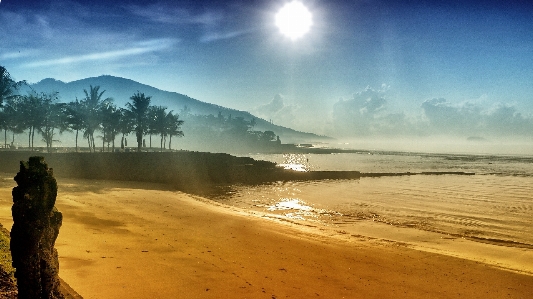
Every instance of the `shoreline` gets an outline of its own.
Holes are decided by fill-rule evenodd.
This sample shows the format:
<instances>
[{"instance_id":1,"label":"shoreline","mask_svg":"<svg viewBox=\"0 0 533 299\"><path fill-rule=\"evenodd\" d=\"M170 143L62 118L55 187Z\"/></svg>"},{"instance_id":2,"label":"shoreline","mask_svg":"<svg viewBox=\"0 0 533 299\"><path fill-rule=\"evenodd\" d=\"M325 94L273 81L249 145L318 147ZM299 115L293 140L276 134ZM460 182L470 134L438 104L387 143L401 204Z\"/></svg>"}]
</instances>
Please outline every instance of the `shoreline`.
<instances>
[{"instance_id":1,"label":"shoreline","mask_svg":"<svg viewBox=\"0 0 533 299\"><path fill-rule=\"evenodd\" d=\"M377 241L340 233L335 233L336 228L322 230L299 223L290 223L282 219L263 219L267 217L173 190L161 184L96 180L58 179L59 189L57 207L64 215L64 223L57 242L61 265L60 276L84 298L282 298L286 297L303 298L322 296L336 298L360 296L366 298L505 298L525 298L533 292L533 276L512 272L479 262L413 249L398 242ZM0 220L6 227L10 227L10 199L9 174L5 174L0 190Z\"/></svg>"},{"instance_id":2,"label":"shoreline","mask_svg":"<svg viewBox=\"0 0 533 299\"><path fill-rule=\"evenodd\" d=\"M211 199L204 199L210 204L228 206L243 211L251 216L290 225L299 230L308 232L312 234L317 234L343 242L358 242L373 243L377 245L390 244L420 251L438 254L482 263L500 269L526 275L533 276L533 251L530 244L507 245L506 243L494 242L480 238L410 227L393 225L389 223L366 219L351 221L343 221L336 218L344 216L328 217L330 219L315 219L311 217L300 219L283 215L284 209L277 213L247 206L227 204ZM288 209L289 214L294 209ZM299 210L295 207L294 211Z\"/></svg>"}]
</instances>

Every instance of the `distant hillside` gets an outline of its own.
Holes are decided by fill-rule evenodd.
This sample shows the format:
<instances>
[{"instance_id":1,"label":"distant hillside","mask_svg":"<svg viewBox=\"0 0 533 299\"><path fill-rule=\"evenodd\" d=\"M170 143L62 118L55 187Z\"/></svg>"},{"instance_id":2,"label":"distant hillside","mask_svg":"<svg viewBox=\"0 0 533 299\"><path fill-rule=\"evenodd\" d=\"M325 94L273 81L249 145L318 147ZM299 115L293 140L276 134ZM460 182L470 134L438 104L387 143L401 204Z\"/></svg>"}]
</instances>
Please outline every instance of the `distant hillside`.
<instances>
[{"instance_id":1,"label":"distant hillside","mask_svg":"<svg viewBox=\"0 0 533 299\"><path fill-rule=\"evenodd\" d=\"M152 97L152 105L164 106L179 113L186 107L191 114L202 115L218 115L220 111L226 118L230 115L233 117L242 117L246 120L256 119L256 123L255 130L268 131L266 130L274 131L281 139L283 143L308 143L317 141L326 142L333 139L328 137L320 136L315 134L296 131L292 129L276 125L255 116L245 111L241 111L224 107L218 105L200 101L179 93L165 91L128 79L106 75L88 78L67 83L50 78L45 79L30 86L37 92L59 92L60 102L68 102L84 98L84 89L88 90L90 86L100 86L100 91L105 90L104 98L110 97L114 99L114 103L120 107L124 107L134 93L138 91Z\"/></svg>"}]
</instances>

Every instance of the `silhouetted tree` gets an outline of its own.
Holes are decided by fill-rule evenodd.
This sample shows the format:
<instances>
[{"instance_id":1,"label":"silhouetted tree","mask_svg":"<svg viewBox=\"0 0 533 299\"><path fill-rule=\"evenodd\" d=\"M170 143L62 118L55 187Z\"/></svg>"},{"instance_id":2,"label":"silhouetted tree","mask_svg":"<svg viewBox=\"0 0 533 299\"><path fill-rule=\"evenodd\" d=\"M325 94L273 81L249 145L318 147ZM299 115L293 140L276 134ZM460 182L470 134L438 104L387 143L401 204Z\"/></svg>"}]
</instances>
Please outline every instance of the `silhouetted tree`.
<instances>
[{"instance_id":1,"label":"silhouetted tree","mask_svg":"<svg viewBox=\"0 0 533 299\"><path fill-rule=\"evenodd\" d=\"M158 131L156 127L157 126L156 122L157 122L156 118L158 117L157 115L158 111L158 107L162 107L160 106L150 106L148 107L147 116L147 130L145 133L149 135L149 148L152 148L152 135L154 134L158 134Z\"/></svg>"},{"instance_id":2,"label":"silhouetted tree","mask_svg":"<svg viewBox=\"0 0 533 299\"><path fill-rule=\"evenodd\" d=\"M169 150L172 150L171 144L173 136L182 137L185 135L181 129L182 124L183 125L184 121L179 119L179 115L177 114L173 114L171 110L167 115L166 117L167 121L166 120L167 126L167 133L169 136Z\"/></svg>"},{"instance_id":3,"label":"silhouetted tree","mask_svg":"<svg viewBox=\"0 0 533 299\"><path fill-rule=\"evenodd\" d=\"M272 131L266 131L261 134L261 141L267 142L274 141L276 138L276 134Z\"/></svg>"},{"instance_id":4,"label":"silhouetted tree","mask_svg":"<svg viewBox=\"0 0 533 299\"><path fill-rule=\"evenodd\" d=\"M237 117L233 119L232 118L228 118L227 122L228 122L229 129L229 133L235 136L236 137L245 137L247 132L250 128L250 123L246 121L243 117Z\"/></svg>"},{"instance_id":5,"label":"silhouetted tree","mask_svg":"<svg viewBox=\"0 0 533 299\"><path fill-rule=\"evenodd\" d=\"M120 130L120 123L122 115L121 111L114 104L110 102L105 102L103 106L101 111L102 115L102 124L103 138L103 142L107 142L109 148L110 143L112 143L112 149L114 152L115 146L115 139Z\"/></svg>"},{"instance_id":6,"label":"silhouetted tree","mask_svg":"<svg viewBox=\"0 0 533 299\"><path fill-rule=\"evenodd\" d=\"M15 99L17 97L16 92L21 85L25 83L25 81L16 82L11 76L5 67L0 66L0 108L2 108L7 101ZM11 113L14 111L7 111L5 108L0 111L0 126L4 131L4 147L7 147L7 131L12 129L13 135L13 140L15 132L20 132L17 130L13 131L14 126L15 116Z\"/></svg>"},{"instance_id":7,"label":"silhouetted tree","mask_svg":"<svg viewBox=\"0 0 533 299\"><path fill-rule=\"evenodd\" d=\"M126 110L128 109L121 108L120 111L121 117L120 115L119 124L119 133L121 133L123 142L124 142L126 136L133 131L134 131L135 125L134 118L131 112L132 111Z\"/></svg>"},{"instance_id":8,"label":"silhouetted tree","mask_svg":"<svg viewBox=\"0 0 533 299\"><path fill-rule=\"evenodd\" d=\"M161 138L160 144L160 148L163 149L163 141L168 132L168 123L169 119L167 118L166 107L159 106L155 106L150 109L152 113L150 114L151 118L150 120L151 132L155 134L159 134Z\"/></svg>"},{"instance_id":9,"label":"silhouetted tree","mask_svg":"<svg viewBox=\"0 0 533 299\"><path fill-rule=\"evenodd\" d=\"M0 107L3 107L3 103L7 100L15 96L16 96L15 92L21 85L25 83L25 81L21 81L17 82L13 80L11 76L5 67L1 66L0 67Z\"/></svg>"},{"instance_id":10,"label":"silhouetted tree","mask_svg":"<svg viewBox=\"0 0 533 299\"><path fill-rule=\"evenodd\" d=\"M4 110L2 110L4 109L0 110L0 129L4 130L4 148L7 148L7 132L9 129L9 125L8 116Z\"/></svg>"},{"instance_id":11,"label":"silhouetted tree","mask_svg":"<svg viewBox=\"0 0 533 299\"><path fill-rule=\"evenodd\" d=\"M27 95L22 97L20 104L19 109L18 108L20 114L18 118L19 124L24 130L28 129L28 146L33 150L34 146L34 142L35 130L39 130L43 122L42 105L43 100L42 95L37 94L34 90Z\"/></svg>"},{"instance_id":12,"label":"silhouetted tree","mask_svg":"<svg viewBox=\"0 0 533 299\"><path fill-rule=\"evenodd\" d=\"M78 152L78 139L79 131L84 129L84 113L83 104L77 99L73 102L68 102L65 112L67 120L67 123L70 129L76 132L75 143L76 148L76 152Z\"/></svg>"},{"instance_id":13,"label":"silhouetted tree","mask_svg":"<svg viewBox=\"0 0 533 299\"><path fill-rule=\"evenodd\" d=\"M145 96L144 93L137 92L130 98L132 102L131 103L127 103L127 107L133 116L135 120L135 129L138 147L138 151L140 151L142 147L143 135L148 129L148 119L147 121L148 107L150 106L151 98L150 96Z\"/></svg>"},{"instance_id":14,"label":"silhouetted tree","mask_svg":"<svg viewBox=\"0 0 533 299\"><path fill-rule=\"evenodd\" d=\"M58 97L57 91L52 93L41 93L39 101L40 101L40 106L41 122L38 128L39 131L43 137L43 141L45 141L47 147L47 151L51 152L52 147L54 140L55 133L55 129L59 129L61 133L68 128L67 124L67 118L65 112L66 104L62 103L57 103Z\"/></svg>"},{"instance_id":15,"label":"silhouetted tree","mask_svg":"<svg viewBox=\"0 0 533 299\"><path fill-rule=\"evenodd\" d=\"M112 101L111 97L103 100L102 101L102 97L105 91L99 92L100 86L95 86L94 88L91 84L89 91L84 88L85 97L82 101L84 114L84 137L88 139L89 148L93 151L97 150L95 149L94 133L95 131L100 128L101 122L101 111L104 101Z\"/></svg>"},{"instance_id":16,"label":"silhouetted tree","mask_svg":"<svg viewBox=\"0 0 533 299\"><path fill-rule=\"evenodd\" d=\"M21 122L21 116L20 109L21 97L13 97L4 101L4 106L2 110L0 110L0 127L4 132L4 148L7 148L7 131L12 131L12 139L11 144L14 144L15 140L15 134L20 134L24 132L24 128Z\"/></svg>"}]
</instances>

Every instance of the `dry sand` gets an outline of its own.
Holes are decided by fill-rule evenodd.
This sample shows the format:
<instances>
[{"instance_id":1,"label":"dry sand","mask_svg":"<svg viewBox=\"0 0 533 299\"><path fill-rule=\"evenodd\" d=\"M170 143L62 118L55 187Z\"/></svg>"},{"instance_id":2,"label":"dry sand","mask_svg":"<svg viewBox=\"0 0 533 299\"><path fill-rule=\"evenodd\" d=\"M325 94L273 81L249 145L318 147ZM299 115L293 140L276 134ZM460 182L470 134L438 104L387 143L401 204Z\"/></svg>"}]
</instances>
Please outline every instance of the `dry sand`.
<instances>
[{"instance_id":1,"label":"dry sand","mask_svg":"<svg viewBox=\"0 0 533 299\"><path fill-rule=\"evenodd\" d=\"M60 256L60 276L85 298L361 298L530 298L533 293L533 276L511 272L478 262L410 249L394 242L369 242L359 238L340 238L328 236L327 230L258 217L242 210L220 205L154 184L58 179L59 187L57 206L65 217L56 246ZM0 183L0 222L7 228L11 228L11 189L14 185L12 175L4 174Z\"/></svg>"}]
</instances>

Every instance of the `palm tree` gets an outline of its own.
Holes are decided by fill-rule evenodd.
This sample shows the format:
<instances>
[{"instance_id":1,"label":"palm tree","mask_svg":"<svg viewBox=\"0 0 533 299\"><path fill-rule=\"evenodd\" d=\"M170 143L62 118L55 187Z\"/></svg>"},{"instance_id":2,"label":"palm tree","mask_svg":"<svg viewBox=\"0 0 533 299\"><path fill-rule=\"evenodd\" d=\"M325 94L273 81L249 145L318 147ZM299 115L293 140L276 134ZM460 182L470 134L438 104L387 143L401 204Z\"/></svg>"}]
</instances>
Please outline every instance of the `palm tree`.
<instances>
[{"instance_id":1,"label":"palm tree","mask_svg":"<svg viewBox=\"0 0 533 299\"><path fill-rule=\"evenodd\" d=\"M127 107L131 113L135 120L135 129L138 147L138 151L140 151L142 147L143 141L143 134L148 130L148 124L147 115L151 100L150 96L146 96L138 91L131 97L132 103L127 103Z\"/></svg>"},{"instance_id":2,"label":"palm tree","mask_svg":"<svg viewBox=\"0 0 533 299\"><path fill-rule=\"evenodd\" d=\"M18 111L19 111L19 115L18 119L19 125L23 130L28 129L28 147L33 150L34 142L35 130L40 128L42 124L43 120L42 107L43 98L40 94L39 96L34 90L27 95L22 97Z\"/></svg>"},{"instance_id":3,"label":"palm tree","mask_svg":"<svg viewBox=\"0 0 533 299\"><path fill-rule=\"evenodd\" d=\"M8 124L7 117L3 109L0 109L0 129L3 130L4 130L4 143L5 143L4 147L7 147L7 130Z\"/></svg>"},{"instance_id":4,"label":"palm tree","mask_svg":"<svg viewBox=\"0 0 533 299\"><path fill-rule=\"evenodd\" d=\"M65 104L56 103L58 96L58 92L46 94L42 93L40 96L40 104L41 124L38 128L38 130L42 135L47 147L47 151L51 153L52 146L54 139L55 133L55 129L60 129L60 134L68 127L65 125L66 121L65 113L63 113Z\"/></svg>"},{"instance_id":5,"label":"palm tree","mask_svg":"<svg viewBox=\"0 0 533 299\"><path fill-rule=\"evenodd\" d=\"M103 143L107 142L108 147L108 151L111 142L112 144L112 149L114 153L115 147L115 140L116 136L119 132L120 128L120 119L122 115L121 111L114 104L110 102L104 102L104 104L101 111L102 119Z\"/></svg>"},{"instance_id":6,"label":"palm tree","mask_svg":"<svg viewBox=\"0 0 533 299\"><path fill-rule=\"evenodd\" d=\"M162 107L160 106L150 106L148 107L147 118L148 123L147 126L147 130L146 132L149 136L149 147L151 150L152 146L152 135L154 134L158 134L158 131L156 121L158 111L158 107Z\"/></svg>"},{"instance_id":7,"label":"palm tree","mask_svg":"<svg viewBox=\"0 0 533 299\"><path fill-rule=\"evenodd\" d=\"M15 91L23 84L25 83L25 81L15 82L11 77L11 76L5 67L0 66L0 108L2 108L5 102L16 97ZM4 146L7 147L7 131L10 124L13 120L12 116L4 109L0 113L0 125L4 132L5 141L4 142Z\"/></svg>"},{"instance_id":8,"label":"palm tree","mask_svg":"<svg viewBox=\"0 0 533 299\"><path fill-rule=\"evenodd\" d=\"M13 97L7 100L6 100L2 111L0 117L0 125L4 132L4 136L5 140L4 147L7 148L7 131L12 131L12 139L11 144L13 145L15 141L15 134L20 134L24 132L24 127L22 123L22 119L20 111L22 97Z\"/></svg>"},{"instance_id":9,"label":"palm tree","mask_svg":"<svg viewBox=\"0 0 533 299\"><path fill-rule=\"evenodd\" d=\"M67 120L67 123L70 129L76 131L75 144L76 148L76 152L78 152L78 139L79 131L84 129L84 111L82 103L77 99L73 102L68 102L65 112Z\"/></svg>"},{"instance_id":10,"label":"palm tree","mask_svg":"<svg viewBox=\"0 0 533 299\"><path fill-rule=\"evenodd\" d=\"M172 136L183 137L184 135L183 131L181 129L182 124L183 125L184 121L179 119L179 115L177 114L173 114L171 110L166 116L167 120L167 132L169 136L169 150L172 150L171 146Z\"/></svg>"},{"instance_id":11,"label":"palm tree","mask_svg":"<svg viewBox=\"0 0 533 299\"><path fill-rule=\"evenodd\" d=\"M94 139L94 132L100 127L101 121L101 109L104 101L112 101L111 97L102 100L102 96L106 90L99 92L100 86L95 86L94 88L91 84L89 91L84 88L85 97L82 101L84 113L84 137L87 138L90 150L95 152L96 151Z\"/></svg>"},{"instance_id":12,"label":"palm tree","mask_svg":"<svg viewBox=\"0 0 533 299\"><path fill-rule=\"evenodd\" d=\"M121 148L124 149L125 144L126 139L125 138L128 134L134 130L135 126L134 122L134 118L129 110L121 108L120 111L119 125L118 126L119 131L122 135L122 137Z\"/></svg>"},{"instance_id":13,"label":"palm tree","mask_svg":"<svg viewBox=\"0 0 533 299\"><path fill-rule=\"evenodd\" d=\"M151 109L153 113L151 121L152 129L152 133L157 134L159 134L161 138L160 144L160 148L163 149L163 141L167 134L168 128L167 130L168 124L167 126L168 121L166 111L166 107L158 106L157 106L152 109Z\"/></svg>"},{"instance_id":14,"label":"palm tree","mask_svg":"<svg viewBox=\"0 0 533 299\"><path fill-rule=\"evenodd\" d=\"M3 102L15 96L15 91L23 84L25 84L25 81L21 81L17 82L12 79L11 76L5 67L1 66L0 67L0 107L4 106L3 105Z\"/></svg>"},{"instance_id":15,"label":"palm tree","mask_svg":"<svg viewBox=\"0 0 533 299\"><path fill-rule=\"evenodd\" d=\"M0 109L0 127L4 132L4 148L7 148L7 131L10 130L10 126L11 120L10 114L8 113L9 105L7 105L2 109Z\"/></svg>"}]
</instances>

